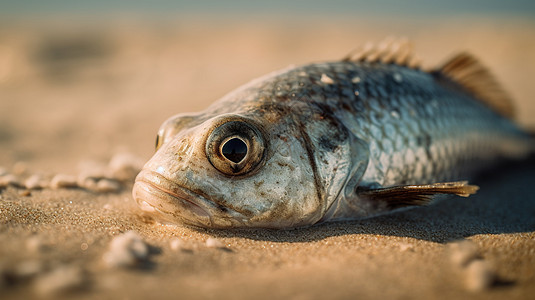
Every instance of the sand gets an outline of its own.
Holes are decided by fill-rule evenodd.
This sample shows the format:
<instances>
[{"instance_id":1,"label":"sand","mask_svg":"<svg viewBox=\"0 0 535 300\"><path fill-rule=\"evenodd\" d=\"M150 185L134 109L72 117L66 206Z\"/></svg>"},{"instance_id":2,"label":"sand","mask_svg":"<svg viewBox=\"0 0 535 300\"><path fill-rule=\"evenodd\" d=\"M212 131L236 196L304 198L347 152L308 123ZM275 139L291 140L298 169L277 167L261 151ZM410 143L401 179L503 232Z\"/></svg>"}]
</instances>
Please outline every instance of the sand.
<instances>
[{"instance_id":1,"label":"sand","mask_svg":"<svg viewBox=\"0 0 535 300\"><path fill-rule=\"evenodd\" d=\"M4 300L35 297L120 298L194 298L240 299L281 297L295 299L353 298L438 299L468 298L479 299L530 299L535 292L535 198L531 188L535 179L534 161L502 164L474 180L482 189L470 198L452 198L434 205L360 221L334 223L293 230L207 230L158 223L138 209L131 197L132 180L127 177L109 190L60 187L29 190L11 185L0 190L0 294ZM201 110L220 96L248 80L287 65L339 58L367 40L377 41L388 35L406 35L414 41L416 51L430 67L454 52L467 49L482 59L515 98L520 125L535 127L532 79L535 75L535 23L526 20L461 18L453 20L417 20L385 23L381 20L341 20L311 27L313 20L280 24L261 19L244 26L238 22L217 20L207 23L193 18L160 24L111 22L105 25L64 26L60 24L3 24L0 28L0 167L24 180L38 173L30 182L35 186L57 174L76 176L98 165L105 170L110 159L117 153L128 153L145 161L151 156L157 127L173 113Z\"/></svg>"}]
</instances>

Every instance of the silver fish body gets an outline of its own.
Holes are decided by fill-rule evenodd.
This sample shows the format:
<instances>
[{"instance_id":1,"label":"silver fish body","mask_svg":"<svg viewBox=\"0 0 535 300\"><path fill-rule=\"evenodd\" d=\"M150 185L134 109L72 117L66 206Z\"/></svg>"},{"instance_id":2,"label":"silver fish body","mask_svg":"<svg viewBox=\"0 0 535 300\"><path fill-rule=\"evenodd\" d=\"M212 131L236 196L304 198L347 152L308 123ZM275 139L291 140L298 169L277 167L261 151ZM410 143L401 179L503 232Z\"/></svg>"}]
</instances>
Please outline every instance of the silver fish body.
<instances>
[{"instance_id":1,"label":"silver fish body","mask_svg":"<svg viewBox=\"0 0 535 300\"><path fill-rule=\"evenodd\" d=\"M478 100L458 83L439 72L429 72L391 63L359 61L341 61L313 64L282 70L253 81L224 97L201 113L177 115L167 120L160 129L157 152L147 163L136 179L133 194L142 209L156 214L167 221L206 227L258 227L281 228L304 226L326 221L364 218L384 213L406 205L393 205L389 197L369 197L373 191L391 187L428 184L468 179L497 159L522 157L533 151L533 140L508 119Z\"/></svg>"}]
</instances>

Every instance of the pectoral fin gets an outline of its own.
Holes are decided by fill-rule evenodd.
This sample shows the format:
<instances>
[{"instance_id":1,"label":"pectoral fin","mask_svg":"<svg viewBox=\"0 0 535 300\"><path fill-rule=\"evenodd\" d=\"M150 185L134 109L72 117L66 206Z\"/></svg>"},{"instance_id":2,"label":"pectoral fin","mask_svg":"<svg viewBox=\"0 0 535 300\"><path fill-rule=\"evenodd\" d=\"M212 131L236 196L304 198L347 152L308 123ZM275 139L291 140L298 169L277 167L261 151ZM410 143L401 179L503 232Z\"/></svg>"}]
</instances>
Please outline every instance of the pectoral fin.
<instances>
[{"instance_id":1,"label":"pectoral fin","mask_svg":"<svg viewBox=\"0 0 535 300\"><path fill-rule=\"evenodd\" d=\"M452 194L465 197L476 193L479 187L475 185L469 185L467 181L460 181L456 182L448 182L423 185L406 185L375 189L363 189L359 188L357 192L359 197L364 197L374 202L382 202L389 208L394 209L409 206L421 206L429 204L434 196L438 194Z\"/></svg>"}]
</instances>

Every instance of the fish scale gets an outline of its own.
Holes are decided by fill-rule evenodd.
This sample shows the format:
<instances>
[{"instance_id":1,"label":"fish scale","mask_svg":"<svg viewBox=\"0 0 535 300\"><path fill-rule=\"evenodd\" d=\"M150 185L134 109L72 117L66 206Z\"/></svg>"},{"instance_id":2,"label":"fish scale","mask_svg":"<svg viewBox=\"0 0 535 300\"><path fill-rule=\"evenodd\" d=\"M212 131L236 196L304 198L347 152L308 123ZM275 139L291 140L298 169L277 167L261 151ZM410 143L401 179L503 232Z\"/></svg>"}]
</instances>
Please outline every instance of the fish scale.
<instances>
[{"instance_id":1,"label":"fish scale","mask_svg":"<svg viewBox=\"0 0 535 300\"><path fill-rule=\"evenodd\" d=\"M436 194L452 194L467 196L478 188L463 182L501 158L522 158L533 151L533 140L504 115L510 114L507 99L487 71L469 55L459 55L440 69L428 72L412 67L405 52L399 57L383 48L356 59L291 67L255 80L227 95L204 111L196 114L181 114L168 119L158 133L157 151L136 179L133 194L140 206L168 221L206 227L259 227L282 228L311 225L319 222L363 218L389 212L400 207L427 204ZM246 149L241 161L226 157L224 153L232 153L233 144L242 153Z\"/></svg>"},{"instance_id":2,"label":"fish scale","mask_svg":"<svg viewBox=\"0 0 535 300\"><path fill-rule=\"evenodd\" d=\"M296 69L278 77L272 83L277 89L277 101L290 98L289 94L294 93L301 96L294 101L302 101L314 104L327 104L329 109L323 112L332 114L352 132L370 144L372 167L376 173L365 174L363 180L368 183L383 186L398 184L415 184L419 182L437 182L451 179L460 172L467 179L471 169L476 168L479 163L476 158L482 147L487 148L488 155L501 155L500 150L488 140L498 141L506 135L525 135L510 122L498 116L478 102L461 94L455 94L436 84L431 74L394 65L384 65L375 69L373 64L363 63L359 64L339 62L328 64L319 64ZM411 154L423 151L427 155L420 155L417 163L422 165L423 176L406 170L417 168ZM283 89L290 82L300 82L305 83L298 89ZM333 79L333 84L321 83L320 79L323 74ZM473 166L458 165L457 161L472 161ZM344 103L354 108L350 113L341 108ZM394 74L400 74L403 84L396 82L393 78ZM351 81L356 75L362 78L356 85ZM486 137L485 132L492 132L492 137ZM390 112L395 112L401 116L396 118ZM471 132L477 132L476 136L470 138ZM355 91L359 91L359 97L353 96ZM307 74L306 78L298 74ZM448 167L455 164L455 169Z\"/></svg>"}]
</instances>

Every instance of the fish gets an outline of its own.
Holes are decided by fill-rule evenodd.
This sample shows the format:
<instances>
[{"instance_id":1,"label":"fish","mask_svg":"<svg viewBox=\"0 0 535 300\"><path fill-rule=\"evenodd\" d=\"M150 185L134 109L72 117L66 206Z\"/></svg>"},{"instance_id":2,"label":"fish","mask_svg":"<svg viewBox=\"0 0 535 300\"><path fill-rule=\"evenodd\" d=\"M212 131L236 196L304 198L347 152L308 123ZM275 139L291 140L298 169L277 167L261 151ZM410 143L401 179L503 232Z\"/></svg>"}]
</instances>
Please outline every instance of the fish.
<instances>
[{"instance_id":1,"label":"fish","mask_svg":"<svg viewBox=\"0 0 535 300\"><path fill-rule=\"evenodd\" d=\"M534 153L535 144L531 135L513 122L514 108L509 96L488 70L473 56L465 52L456 55L439 67L423 69L407 41L394 40L361 48L340 60L288 67L251 81L226 95L201 112L178 114L166 120L159 129L156 140L156 152L137 175L132 194L142 211L152 214L163 222L208 228L294 228L334 221L363 219L412 207L428 205L447 195L467 197L475 193L479 187L468 183L475 175L487 170L498 161L506 159L522 159Z\"/></svg>"}]
</instances>

